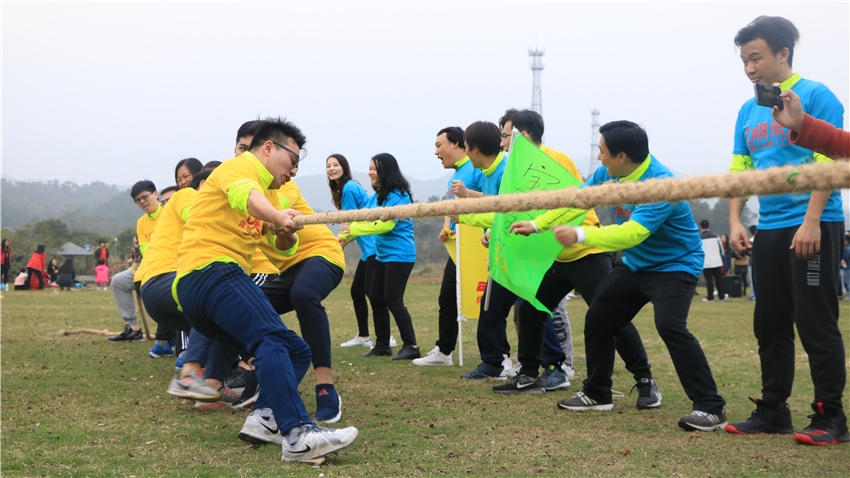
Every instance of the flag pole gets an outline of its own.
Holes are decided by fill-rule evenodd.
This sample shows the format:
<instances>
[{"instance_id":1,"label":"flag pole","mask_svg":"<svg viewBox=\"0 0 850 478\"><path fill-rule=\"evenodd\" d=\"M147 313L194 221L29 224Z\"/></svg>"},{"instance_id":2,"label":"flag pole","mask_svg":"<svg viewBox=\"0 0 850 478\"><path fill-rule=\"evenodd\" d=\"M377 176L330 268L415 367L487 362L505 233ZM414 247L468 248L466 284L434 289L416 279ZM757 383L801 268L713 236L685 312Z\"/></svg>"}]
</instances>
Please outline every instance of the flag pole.
<instances>
[{"instance_id":1,"label":"flag pole","mask_svg":"<svg viewBox=\"0 0 850 478\"><path fill-rule=\"evenodd\" d=\"M458 318L457 319L458 326L459 362L459 366L463 367L463 347L462 324L464 320L462 304L462 295L461 272L460 262L461 264L460 228L461 230L459 223L456 227L456 257L456 297Z\"/></svg>"}]
</instances>

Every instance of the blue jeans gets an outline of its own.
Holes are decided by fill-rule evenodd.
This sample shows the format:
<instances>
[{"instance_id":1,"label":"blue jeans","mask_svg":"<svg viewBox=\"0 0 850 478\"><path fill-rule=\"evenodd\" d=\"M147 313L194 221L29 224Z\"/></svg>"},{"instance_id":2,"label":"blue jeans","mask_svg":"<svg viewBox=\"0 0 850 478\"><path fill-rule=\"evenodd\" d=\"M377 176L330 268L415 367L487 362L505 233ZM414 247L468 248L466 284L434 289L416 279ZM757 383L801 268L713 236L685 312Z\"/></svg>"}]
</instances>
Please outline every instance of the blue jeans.
<instances>
[{"instance_id":1,"label":"blue jeans","mask_svg":"<svg viewBox=\"0 0 850 478\"><path fill-rule=\"evenodd\" d=\"M280 431L284 434L296 426L312 422L298 393L298 385L310 363L311 355L309 347L297 334L287 328L258 287L236 263L214 263L204 268L192 272L180 279L176 287L176 292L186 318L193 327L206 336L238 350L248 350L255 358L253 362L260 387L260 396L255 408L271 407Z\"/></svg>"}]
</instances>

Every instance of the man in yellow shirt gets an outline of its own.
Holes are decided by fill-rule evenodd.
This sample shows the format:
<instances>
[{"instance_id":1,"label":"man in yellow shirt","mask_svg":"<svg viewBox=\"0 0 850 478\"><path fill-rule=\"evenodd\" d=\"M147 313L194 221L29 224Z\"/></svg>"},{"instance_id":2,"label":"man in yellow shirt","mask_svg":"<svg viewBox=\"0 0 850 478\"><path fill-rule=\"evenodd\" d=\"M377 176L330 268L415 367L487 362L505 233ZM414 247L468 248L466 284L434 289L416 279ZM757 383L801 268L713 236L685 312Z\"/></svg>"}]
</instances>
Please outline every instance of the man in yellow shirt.
<instances>
[{"instance_id":1,"label":"man in yellow shirt","mask_svg":"<svg viewBox=\"0 0 850 478\"><path fill-rule=\"evenodd\" d=\"M291 219L300 213L291 209L282 209L281 199L275 190L290 180L296 171L305 137L297 127L288 121L268 119L263 124L251 143L250 151L226 161L213 172L194 200L184 228L173 292L189 323L207 337L238 349L245 356L253 356L261 392L254 411L262 416L269 432L280 435L284 461L301 461L314 459L350 445L359 436L356 428L333 430L317 427L310 418L298 393L298 384L309 367L311 354L307 343L286 327L258 287L246 274L251 272L251 258L257 247L274 251L282 257L291 256L297 248L298 238L292 232L299 229ZM175 381L171 384L175 389L184 385Z\"/></svg>"}]
</instances>

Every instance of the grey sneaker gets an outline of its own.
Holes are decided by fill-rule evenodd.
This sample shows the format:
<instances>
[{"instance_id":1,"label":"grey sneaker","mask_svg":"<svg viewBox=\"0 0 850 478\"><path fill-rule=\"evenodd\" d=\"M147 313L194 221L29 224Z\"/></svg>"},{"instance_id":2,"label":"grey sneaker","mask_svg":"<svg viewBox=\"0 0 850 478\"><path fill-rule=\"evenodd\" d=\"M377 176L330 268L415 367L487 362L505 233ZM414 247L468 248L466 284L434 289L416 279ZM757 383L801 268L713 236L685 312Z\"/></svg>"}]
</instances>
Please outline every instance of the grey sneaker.
<instances>
[{"instance_id":1,"label":"grey sneaker","mask_svg":"<svg viewBox=\"0 0 850 478\"><path fill-rule=\"evenodd\" d=\"M313 460L346 447L355 441L359 434L358 428L350 427L339 429L331 429L320 427L314 424L309 424L291 429L282 442L282 461L304 461Z\"/></svg>"},{"instance_id":2,"label":"grey sneaker","mask_svg":"<svg viewBox=\"0 0 850 478\"><path fill-rule=\"evenodd\" d=\"M680 418L678 425L685 430L692 431L709 431L724 430L727 423L727 417L725 407L720 414L711 414L697 410L693 410L691 414Z\"/></svg>"},{"instance_id":3,"label":"grey sneaker","mask_svg":"<svg viewBox=\"0 0 850 478\"><path fill-rule=\"evenodd\" d=\"M271 409L269 408L261 408L253 411L248 415L242 429L239 433L238 438L244 441L255 444L262 444L269 443L282 444L283 440L283 436L278 428Z\"/></svg>"},{"instance_id":4,"label":"grey sneaker","mask_svg":"<svg viewBox=\"0 0 850 478\"><path fill-rule=\"evenodd\" d=\"M557 404L559 408L574 411L610 411L614 410L613 403L604 404L600 403L586 395L580 390L575 396L568 399L560 399Z\"/></svg>"},{"instance_id":5,"label":"grey sneaker","mask_svg":"<svg viewBox=\"0 0 850 478\"><path fill-rule=\"evenodd\" d=\"M523 374L519 374L506 384L498 386L494 386L492 390L497 393L508 394L542 394L546 392L539 380L532 379Z\"/></svg>"},{"instance_id":6,"label":"grey sneaker","mask_svg":"<svg viewBox=\"0 0 850 478\"><path fill-rule=\"evenodd\" d=\"M472 380L483 380L487 379L506 380L504 374L504 370L501 366L497 367L491 365L483 361L475 370L461 375L461 379Z\"/></svg>"},{"instance_id":7,"label":"grey sneaker","mask_svg":"<svg viewBox=\"0 0 850 478\"><path fill-rule=\"evenodd\" d=\"M221 399L222 394L207 385L204 380L203 372L199 370L179 380L178 374L174 376L166 392L175 397L187 399L193 399L202 402L217 402Z\"/></svg>"},{"instance_id":8,"label":"grey sneaker","mask_svg":"<svg viewBox=\"0 0 850 478\"><path fill-rule=\"evenodd\" d=\"M556 367L550 364L537 380L546 391L553 391L569 387L570 383L567 379L566 375L560 366Z\"/></svg>"},{"instance_id":9,"label":"grey sneaker","mask_svg":"<svg viewBox=\"0 0 850 478\"><path fill-rule=\"evenodd\" d=\"M662 395L661 395L656 381L652 379L643 378L632 387L632 391L637 388L639 395L636 401L636 407L640 409L659 408L662 403Z\"/></svg>"}]
</instances>

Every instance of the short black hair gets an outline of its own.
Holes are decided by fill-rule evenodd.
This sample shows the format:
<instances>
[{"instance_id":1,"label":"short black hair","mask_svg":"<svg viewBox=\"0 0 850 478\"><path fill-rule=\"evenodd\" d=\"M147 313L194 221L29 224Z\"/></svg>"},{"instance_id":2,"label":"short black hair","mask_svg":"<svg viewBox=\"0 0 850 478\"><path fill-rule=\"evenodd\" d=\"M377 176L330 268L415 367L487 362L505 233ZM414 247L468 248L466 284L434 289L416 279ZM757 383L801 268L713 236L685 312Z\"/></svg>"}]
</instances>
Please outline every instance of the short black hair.
<instances>
[{"instance_id":1,"label":"short black hair","mask_svg":"<svg viewBox=\"0 0 850 478\"><path fill-rule=\"evenodd\" d=\"M162 196L169 192L176 191L180 189L175 185L173 185L168 187L167 187L160 191L159 195Z\"/></svg>"},{"instance_id":2,"label":"short black hair","mask_svg":"<svg viewBox=\"0 0 850 478\"><path fill-rule=\"evenodd\" d=\"M213 170L211 169L203 169L194 176L192 180L187 187L197 190L200 186L200 182L207 180L209 176Z\"/></svg>"},{"instance_id":3,"label":"short black hair","mask_svg":"<svg viewBox=\"0 0 850 478\"><path fill-rule=\"evenodd\" d=\"M464 130L457 126L453 126L444 128L438 132L437 137L445 133L448 141L456 145L461 148L465 147L463 135L464 135Z\"/></svg>"},{"instance_id":4,"label":"short black hair","mask_svg":"<svg viewBox=\"0 0 850 478\"><path fill-rule=\"evenodd\" d=\"M626 154L633 163L641 164L649 154L648 142L648 138L644 129L635 123L623 120L606 123L599 128L599 133L603 138L611 156L615 156L622 152Z\"/></svg>"},{"instance_id":5,"label":"short black hair","mask_svg":"<svg viewBox=\"0 0 850 478\"><path fill-rule=\"evenodd\" d=\"M105 263L104 259L102 258L98 258L97 261L97 265L104 265Z\"/></svg>"},{"instance_id":6,"label":"short black hair","mask_svg":"<svg viewBox=\"0 0 850 478\"><path fill-rule=\"evenodd\" d=\"M488 156L493 156L501 152L501 131L494 123L482 121L477 121L468 126L464 133L464 139L467 149L478 148L481 154Z\"/></svg>"},{"instance_id":7,"label":"short black hair","mask_svg":"<svg viewBox=\"0 0 850 478\"><path fill-rule=\"evenodd\" d=\"M505 125L508 121L514 122L513 119L515 114L520 111L516 109L509 109L504 112L506 113L499 119L499 125L500 129L503 129Z\"/></svg>"},{"instance_id":8,"label":"short black hair","mask_svg":"<svg viewBox=\"0 0 850 478\"><path fill-rule=\"evenodd\" d=\"M792 66L794 47L799 39L799 32L792 22L782 17L776 16L759 16L745 27L739 30L736 35L734 41L738 47L757 39L762 39L767 43L774 56L784 48L788 48L789 52L788 61L788 67Z\"/></svg>"},{"instance_id":9,"label":"short black hair","mask_svg":"<svg viewBox=\"0 0 850 478\"><path fill-rule=\"evenodd\" d=\"M710 228L710 224L708 220L707 219L703 219L700 223L700 227L704 229L708 229Z\"/></svg>"},{"instance_id":10,"label":"short black hair","mask_svg":"<svg viewBox=\"0 0 850 478\"><path fill-rule=\"evenodd\" d=\"M542 116L537 111L527 109L526 110L518 111L513 114L512 119L513 127L522 132L523 131L527 132L531 138L532 142L538 144L542 143L542 139L544 131L544 124Z\"/></svg>"},{"instance_id":11,"label":"short black hair","mask_svg":"<svg viewBox=\"0 0 850 478\"><path fill-rule=\"evenodd\" d=\"M237 143L240 138L250 136L254 137L259 130L263 123L263 121L258 119L259 120L254 120L243 123L238 130L236 140Z\"/></svg>"},{"instance_id":12,"label":"short black hair","mask_svg":"<svg viewBox=\"0 0 850 478\"><path fill-rule=\"evenodd\" d=\"M255 134L249 149L253 150L260 147L267 141L282 143L289 137L302 149L306 142L306 138L299 128L284 118L277 118L268 118L262 121L262 124Z\"/></svg>"},{"instance_id":13,"label":"short black hair","mask_svg":"<svg viewBox=\"0 0 850 478\"><path fill-rule=\"evenodd\" d=\"M135 200L137 196L144 192L149 192L153 193L157 192L157 188L153 182L149 180L143 180L135 183L132 187L130 191L131 197Z\"/></svg>"},{"instance_id":14,"label":"short black hair","mask_svg":"<svg viewBox=\"0 0 850 478\"><path fill-rule=\"evenodd\" d=\"M202 170L213 170L222 164L222 162L213 160L214 161L210 161L204 165Z\"/></svg>"}]
</instances>

